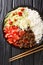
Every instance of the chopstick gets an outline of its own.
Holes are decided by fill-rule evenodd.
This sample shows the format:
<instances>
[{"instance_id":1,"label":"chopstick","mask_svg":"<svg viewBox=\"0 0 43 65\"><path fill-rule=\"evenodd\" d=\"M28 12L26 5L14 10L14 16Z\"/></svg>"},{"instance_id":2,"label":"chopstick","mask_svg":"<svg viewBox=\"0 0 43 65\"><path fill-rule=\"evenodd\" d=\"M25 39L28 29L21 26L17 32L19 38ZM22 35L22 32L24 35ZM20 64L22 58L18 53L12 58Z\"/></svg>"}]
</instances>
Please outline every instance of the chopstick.
<instances>
[{"instance_id":1,"label":"chopstick","mask_svg":"<svg viewBox=\"0 0 43 65\"><path fill-rule=\"evenodd\" d=\"M41 46L35 48L22 53L11 58L9 58L9 62L19 59L26 56L39 51L43 50L43 45L39 45Z\"/></svg>"},{"instance_id":2,"label":"chopstick","mask_svg":"<svg viewBox=\"0 0 43 65\"><path fill-rule=\"evenodd\" d=\"M43 50L43 48L39 49L30 53L28 53L24 55L22 55L20 56L9 60L9 62L19 59L26 56L39 51Z\"/></svg>"}]
</instances>

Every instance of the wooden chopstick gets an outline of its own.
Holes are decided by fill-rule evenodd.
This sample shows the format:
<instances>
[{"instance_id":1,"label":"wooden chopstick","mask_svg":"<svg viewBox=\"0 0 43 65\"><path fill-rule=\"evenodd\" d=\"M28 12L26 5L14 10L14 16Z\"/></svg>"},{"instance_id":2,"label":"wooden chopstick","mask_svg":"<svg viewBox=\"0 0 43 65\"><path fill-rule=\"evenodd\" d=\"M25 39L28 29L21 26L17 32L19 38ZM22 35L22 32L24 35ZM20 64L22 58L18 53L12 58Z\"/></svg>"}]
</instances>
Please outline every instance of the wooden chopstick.
<instances>
[{"instance_id":1,"label":"wooden chopstick","mask_svg":"<svg viewBox=\"0 0 43 65\"><path fill-rule=\"evenodd\" d=\"M26 56L39 51L43 50L43 48L36 50L30 53L25 54L15 58L11 59L9 59L9 62L19 59Z\"/></svg>"},{"instance_id":2,"label":"wooden chopstick","mask_svg":"<svg viewBox=\"0 0 43 65\"><path fill-rule=\"evenodd\" d=\"M16 57L20 56L26 53L30 52L39 48L43 47L43 45L40 45L40 46L32 49L20 54L15 56ZM15 58L13 57L9 59Z\"/></svg>"},{"instance_id":3,"label":"wooden chopstick","mask_svg":"<svg viewBox=\"0 0 43 65\"><path fill-rule=\"evenodd\" d=\"M35 48L22 53L11 58L9 58L9 62L13 61L26 56L39 51L42 50L43 50L43 45L39 45L41 46ZM40 50L40 48L41 48L41 49ZM38 49L38 50L37 51L37 49Z\"/></svg>"}]
</instances>

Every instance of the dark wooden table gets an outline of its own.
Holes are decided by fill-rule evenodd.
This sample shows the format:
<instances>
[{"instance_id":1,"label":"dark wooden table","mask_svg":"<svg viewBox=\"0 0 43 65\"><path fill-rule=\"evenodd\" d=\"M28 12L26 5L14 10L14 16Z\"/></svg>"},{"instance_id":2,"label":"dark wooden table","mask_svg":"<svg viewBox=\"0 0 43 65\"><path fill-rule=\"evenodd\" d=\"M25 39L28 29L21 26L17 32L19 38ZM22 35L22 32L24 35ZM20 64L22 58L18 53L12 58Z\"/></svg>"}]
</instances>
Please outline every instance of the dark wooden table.
<instances>
[{"instance_id":1,"label":"dark wooden table","mask_svg":"<svg viewBox=\"0 0 43 65\"><path fill-rule=\"evenodd\" d=\"M18 54L24 51L25 50L21 50L14 47L8 44L3 37L2 26L3 21L4 17L7 13L9 11L18 6L25 5L29 6L34 7L41 12L42 16L43 14L43 0L0 0L0 65L43 65L43 51L38 52L26 57L15 61L11 63L8 62L8 59L13 56Z\"/></svg>"}]
</instances>

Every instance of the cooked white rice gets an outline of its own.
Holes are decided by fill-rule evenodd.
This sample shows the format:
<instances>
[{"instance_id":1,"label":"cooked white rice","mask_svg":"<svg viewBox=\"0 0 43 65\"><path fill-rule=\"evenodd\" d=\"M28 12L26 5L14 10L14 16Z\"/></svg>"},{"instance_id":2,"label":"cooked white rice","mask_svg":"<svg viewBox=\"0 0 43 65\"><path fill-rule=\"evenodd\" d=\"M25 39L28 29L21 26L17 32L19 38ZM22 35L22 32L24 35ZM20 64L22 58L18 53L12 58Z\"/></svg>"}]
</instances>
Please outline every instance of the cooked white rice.
<instances>
[{"instance_id":1,"label":"cooked white rice","mask_svg":"<svg viewBox=\"0 0 43 65\"><path fill-rule=\"evenodd\" d=\"M27 7L27 9L29 12L28 19L29 19L31 23L30 22L30 26L35 35L35 39L38 44L40 40L41 40L43 32L43 22L38 12L34 10L28 9Z\"/></svg>"}]
</instances>

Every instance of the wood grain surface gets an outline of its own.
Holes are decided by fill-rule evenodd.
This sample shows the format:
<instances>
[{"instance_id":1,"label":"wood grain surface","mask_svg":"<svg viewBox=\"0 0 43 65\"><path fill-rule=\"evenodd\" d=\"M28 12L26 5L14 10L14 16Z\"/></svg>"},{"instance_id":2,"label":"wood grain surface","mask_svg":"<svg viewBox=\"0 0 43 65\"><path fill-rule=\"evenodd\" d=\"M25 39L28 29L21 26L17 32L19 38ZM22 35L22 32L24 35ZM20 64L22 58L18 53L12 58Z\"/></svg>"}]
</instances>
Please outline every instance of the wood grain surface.
<instances>
[{"instance_id":1,"label":"wood grain surface","mask_svg":"<svg viewBox=\"0 0 43 65\"><path fill-rule=\"evenodd\" d=\"M11 57L23 52L27 50L24 50L23 48L23 50L16 48L8 44L5 40L3 36L2 28L3 20L6 14L14 8L18 6L22 6L23 5L24 6L25 5L33 7L40 11L40 12L43 16L43 0L0 0L0 65L43 65L43 51L33 54L29 56L23 58L15 61L11 63L8 62L8 59Z\"/></svg>"}]
</instances>

